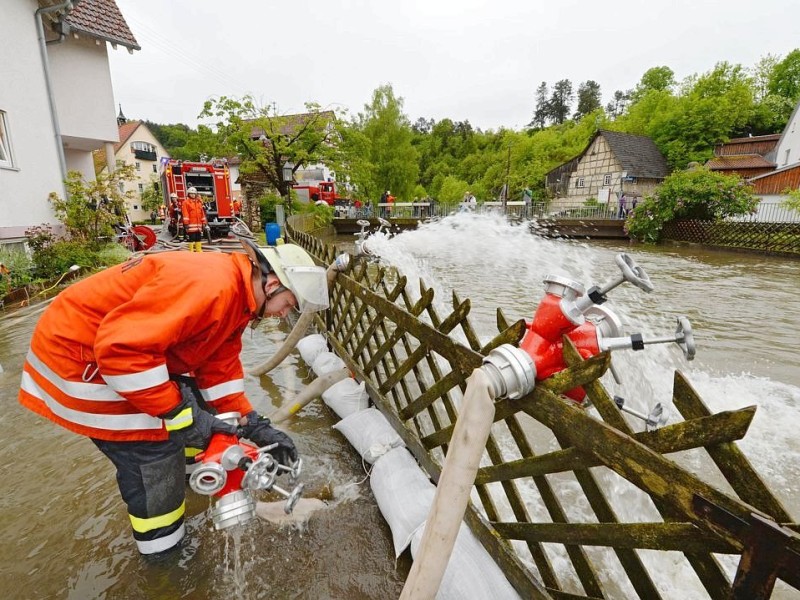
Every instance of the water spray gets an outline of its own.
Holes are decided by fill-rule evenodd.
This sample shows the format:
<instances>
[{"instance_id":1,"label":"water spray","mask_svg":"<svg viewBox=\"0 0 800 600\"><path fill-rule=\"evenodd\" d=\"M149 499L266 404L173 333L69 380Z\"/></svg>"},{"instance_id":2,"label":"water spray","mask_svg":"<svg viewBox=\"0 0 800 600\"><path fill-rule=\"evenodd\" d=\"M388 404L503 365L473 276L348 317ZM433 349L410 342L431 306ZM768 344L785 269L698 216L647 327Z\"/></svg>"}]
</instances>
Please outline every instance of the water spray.
<instances>
[{"instance_id":1,"label":"water spray","mask_svg":"<svg viewBox=\"0 0 800 600\"><path fill-rule=\"evenodd\" d=\"M622 275L601 286L591 287L587 296L583 284L564 277L549 274L544 280L545 293L519 346L504 344L492 350L484 359L482 366L474 370L468 380L461 409L455 424L433 502L418 552L401 595L400 600L433 599L436 595L453 549L491 428L494 417L494 401L498 398L521 399L533 391L537 382L567 368L563 355L563 336L569 338L584 360L605 350L636 349L647 344L673 342L678 343L688 360L694 357L694 344L688 319L679 316L676 335L645 340L641 335L623 338L621 322L611 310L602 306L608 292L624 282L629 282L646 292L652 291L653 287L646 273L625 253L615 258ZM648 428L660 426L666 421L660 403L647 416L627 407L621 397L617 403L620 409L644 420ZM576 388L563 394L579 405L585 406L586 394L582 388Z\"/></svg>"}]
</instances>

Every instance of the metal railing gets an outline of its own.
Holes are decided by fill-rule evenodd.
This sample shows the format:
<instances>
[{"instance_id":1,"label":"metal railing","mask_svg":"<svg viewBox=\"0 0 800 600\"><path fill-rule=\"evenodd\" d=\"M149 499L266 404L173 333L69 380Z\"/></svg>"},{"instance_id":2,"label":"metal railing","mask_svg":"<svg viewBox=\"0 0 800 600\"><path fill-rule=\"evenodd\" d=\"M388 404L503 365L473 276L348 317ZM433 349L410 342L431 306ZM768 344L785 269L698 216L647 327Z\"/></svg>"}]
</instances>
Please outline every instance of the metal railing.
<instances>
[{"instance_id":1,"label":"metal railing","mask_svg":"<svg viewBox=\"0 0 800 600\"><path fill-rule=\"evenodd\" d=\"M376 209L371 206L359 208L343 206L336 208L335 218L348 218L355 219L379 217L386 218L438 218L461 212L472 212L480 214L498 213L524 219L584 220L588 219L623 220L629 215L632 207L626 206L621 209L616 201L604 204L587 204L583 202L567 202L560 201L548 203L541 202L527 203L520 201L509 201L505 203L498 201L490 201L480 202L471 208L463 203L450 203L431 201L406 203L378 204ZM800 223L800 212L786 208L777 203L760 203L752 214L729 217L727 221L746 222Z\"/></svg>"}]
</instances>

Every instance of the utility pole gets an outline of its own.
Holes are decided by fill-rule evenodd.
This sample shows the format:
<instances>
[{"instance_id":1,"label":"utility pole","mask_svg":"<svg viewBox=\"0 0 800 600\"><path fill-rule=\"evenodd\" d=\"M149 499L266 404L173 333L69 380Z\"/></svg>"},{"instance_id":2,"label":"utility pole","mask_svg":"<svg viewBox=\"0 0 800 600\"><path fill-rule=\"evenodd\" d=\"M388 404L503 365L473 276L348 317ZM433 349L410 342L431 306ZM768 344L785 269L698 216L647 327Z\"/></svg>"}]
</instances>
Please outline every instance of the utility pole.
<instances>
[{"instance_id":1,"label":"utility pole","mask_svg":"<svg viewBox=\"0 0 800 600\"><path fill-rule=\"evenodd\" d=\"M509 190L509 181L511 158L511 143L508 147L507 162L507 167L506 171L504 192L502 200L503 204L503 211L505 215L507 212L507 206Z\"/></svg>"}]
</instances>

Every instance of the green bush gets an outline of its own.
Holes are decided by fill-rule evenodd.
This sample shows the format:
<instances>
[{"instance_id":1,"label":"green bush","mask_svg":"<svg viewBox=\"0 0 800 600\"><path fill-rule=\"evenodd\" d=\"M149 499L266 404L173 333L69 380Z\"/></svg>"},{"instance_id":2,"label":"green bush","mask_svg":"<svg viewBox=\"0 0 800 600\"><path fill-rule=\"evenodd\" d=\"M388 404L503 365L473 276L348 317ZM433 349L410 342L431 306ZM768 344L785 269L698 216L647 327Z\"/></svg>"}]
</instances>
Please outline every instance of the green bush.
<instances>
[{"instance_id":1,"label":"green bush","mask_svg":"<svg viewBox=\"0 0 800 600\"><path fill-rule=\"evenodd\" d=\"M753 195L752 187L748 185L737 175L726 175L708 170L704 167L695 167L688 170L674 173L668 176L656 190L655 195L644 198L631 213L626 222L626 229L630 235L640 241L651 243L657 242L666 223L676 219L721 220L729 216L742 215L754 212L759 202L759 198Z\"/></svg>"},{"instance_id":2,"label":"green bush","mask_svg":"<svg viewBox=\"0 0 800 600\"><path fill-rule=\"evenodd\" d=\"M31 259L25 251L0 246L0 264L4 265L7 270L7 273L0 275L0 297L3 297L11 291L25 286L29 284L33 281L33 264Z\"/></svg>"}]
</instances>

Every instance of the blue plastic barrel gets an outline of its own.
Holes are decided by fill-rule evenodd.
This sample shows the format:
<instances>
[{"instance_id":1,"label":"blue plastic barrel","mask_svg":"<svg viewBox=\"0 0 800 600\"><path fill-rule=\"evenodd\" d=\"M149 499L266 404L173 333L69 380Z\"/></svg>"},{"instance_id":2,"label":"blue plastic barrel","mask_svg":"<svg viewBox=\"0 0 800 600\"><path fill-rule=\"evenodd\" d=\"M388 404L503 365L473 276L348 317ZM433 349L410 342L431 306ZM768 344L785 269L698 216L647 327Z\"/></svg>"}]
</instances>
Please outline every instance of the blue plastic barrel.
<instances>
[{"instance_id":1,"label":"blue plastic barrel","mask_svg":"<svg viewBox=\"0 0 800 600\"><path fill-rule=\"evenodd\" d=\"M281 235L281 230L280 225L274 222L268 222L265 226L265 232L267 245L273 246L276 245L278 239Z\"/></svg>"}]
</instances>

